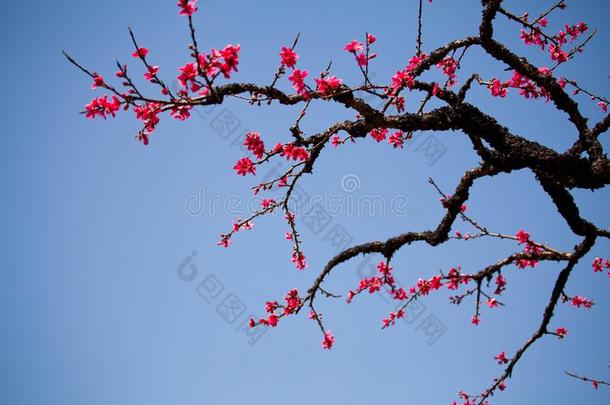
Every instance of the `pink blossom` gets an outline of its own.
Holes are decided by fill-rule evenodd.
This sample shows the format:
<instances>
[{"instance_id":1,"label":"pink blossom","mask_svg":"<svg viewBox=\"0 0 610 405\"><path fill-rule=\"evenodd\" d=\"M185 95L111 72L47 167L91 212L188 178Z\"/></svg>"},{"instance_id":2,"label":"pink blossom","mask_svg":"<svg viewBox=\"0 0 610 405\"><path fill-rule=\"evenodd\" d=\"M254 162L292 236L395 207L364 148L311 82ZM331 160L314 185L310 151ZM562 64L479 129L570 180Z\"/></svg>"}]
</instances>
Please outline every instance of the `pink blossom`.
<instances>
[{"instance_id":1,"label":"pink blossom","mask_svg":"<svg viewBox=\"0 0 610 405\"><path fill-rule=\"evenodd\" d=\"M157 73L159 71L159 67L157 66L150 66L149 65L148 70L144 75L145 79L150 81L150 80L154 78L154 77Z\"/></svg>"},{"instance_id":2,"label":"pink blossom","mask_svg":"<svg viewBox=\"0 0 610 405\"><path fill-rule=\"evenodd\" d=\"M221 239L219 243L218 241L218 245L223 247L228 248L232 242L229 236L227 235L222 234L220 235Z\"/></svg>"},{"instance_id":3,"label":"pink blossom","mask_svg":"<svg viewBox=\"0 0 610 405\"><path fill-rule=\"evenodd\" d=\"M193 81L198 75L196 64L191 62L186 64L179 68L180 74L177 78L180 83L183 87L187 87L189 81Z\"/></svg>"},{"instance_id":4,"label":"pink blossom","mask_svg":"<svg viewBox=\"0 0 610 405\"><path fill-rule=\"evenodd\" d=\"M282 47L282 50L279 55L280 55L281 59L281 65L286 66L290 68L294 68L296 64L299 57L299 56L292 48Z\"/></svg>"},{"instance_id":5,"label":"pink blossom","mask_svg":"<svg viewBox=\"0 0 610 405\"><path fill-rule=\"evenodd\" d=\"M295 267L299 270L304 270L307 266L306 259L303 253L302 252L298 252L294 251L291 261L291 262L295 264Z\"/></svg>"},{"instance_id":6,"label":"pink blossom","mask_svg":"<svg viewBox=\"0 0 610 405\"><path fill-rule=\"evenodd\" d=\"M262 141L258 132L252 132L247 132L243 145L250 151L259 159L264 155L265 149L264 142Z\"/></svg>"},{"instance_id":7,"label":"pink blossom","mask_svg":"<svg viewBox=\"0 0 610 405\"><path fill-rule=\"evenodd\" d=\"M92 119L99 116L105 119L107 115L115 116L115 114L119 109L121 104L119 99L113 95L112 97L112 101L108 101L107 95L93 99L90 103L85 106L86 114L86 118Z\"/></svg>"},{"instance_id":8,"label":"pink blossom","mask_svg":"<svg viewBox=\"0 0 610 405\"><path fill-rule=\"evenodd\" d=\"M322 347L325 349L331 349L335 341L335 339L334 337L329 330L328 330L324 332L324 339L322 343Z\"/></svg>"},{"instance_id":9,"label":"pink blossom","mask_svg":"<svg viewBox=\"0 0 610 405\"><path fill-rule=\"evenodd\" d=\"M571 301L572 305L573 305L578 308L582 306L586 309L588 309L592 307L592 305L594 305L593 301L587 298L579 296L574 296Z\"/></svg>"},{"instance_id":10,"label":"pink blossom","mask_svg":"<svg viewBox=\"0 0 610 405\"><path fill-rule=\"evenodd\" d=\"M177 4L180 9L179 14L180 15L188 16L192 16L198 9L196 6L196 1L198 0L180 0Z\"/></svg>"},{"instance_id":11,"label":"pink blossom","mask_svg":"<svg viewBox=\"0 0 610 405\"><path fill-rule=\"evenodd\" d=\"M305 96L307 93L305 84L304 80L308 75L308 71L304 70L303 71L299 69L295 69L288 78L292 82L293 86L297 93L297 94Z\"/></svg>"},{"instance_id":12,"label":"pink blossom","mask_svg":"<svg viewBox=\"0 0 610 405\"><path fill-rule=\"evenodd\" d=\"M507 92L506 86L497 79L493 79L490 85L489 86L492 96L497 97L504 97L506 96L508 91Z\"/></svg>"},{"instance_id":13,"label":"pink blossom","mask_svg":"<svg viewBox=\"0 0 610 405\"><path fill-rule=\"evenodd\" d=\"M149 51L147 48L139 47L136 51L132 53L132 56L138 58L145 58Z\"/></svg>"},{"instance_id":14,"label":"pink blossom","mask_svg":"<svg viewBox=\"0 0 610 405\"><path fill-rule=\"evenodd\" d=\"M558 327L555 332L558 336L560 338L562 338L566 336L568 332L566 328L562 327Z\"/></svg>"},{"instance_id":15,"label":"pink blossom","mask_svg":"<svg viewBox=\"0 0 610 405\"><path fill-rule=\"evenodd\" d=\"M378 143L386 139L386 136L388 132L388 128L377 128L370 131L370 133L371 137L377 141Z\"/></svg>"},{"instance_id":16,"label":"pink blossom","mask_svg":"<svg viewBox=\"0 0 610 405\"><path fill-rule=\"evenodd\" d=\"M507 364L509 361L510 360L506 357L505 352L502 352L495 356L496 361L497 359L498 364Z\"/></svg>"},{"instance_id":17,"label":"pink blossom","mask_svg":"<svg viewBox=\"0 0 610 405\"><path fill-rule=\"evenodd\" d=\"M94 75L93 80L93 84L91 85L91 89L95 89L98 87L104 87L105 85L104 79L101 75L95 74Z\"/></svg>"},{"instance_id":18,"label":"pink blossom","mask_svg":"<svg viewBox=\"0 0 610 405\"><path fill-rule=\"evenodd\" d=\"M362 50L364 45L356 40L353 40L344 47L344 50L348 52L355 53Z\"/></svg>"},{"instance_id":19,"label":"pink blossom","mask_svg":"<svg viewBox=\"0 0 610 405\"><path fill-rule=\"evenodd\" d=\"M244 176L250 173L254 175L256 171L256 167L255 167L250 159L246 157L239 160L238 161L233 168L237 173L238 174Z\"/></svg>"},{"instance_id":20,"label":"pink blossom","mask_svg":"<svg viewBox=\"0 0 610 405\"><path fill-rule=\"evenodd\" d=\"M520 229L516 235L517 238L519 243L520 244L528 242L530 238L530 234L526 232L522 229Z\"/></svg>"},{"instance_id":21,"label":"pink blossom","mask_svg":"<svg viewBox=\"0 0 610 405\"><path fill-rule=\"evenodd\" d=\"M395 148L403 148L403 132L399 130L391 134L388 140L389 143Z\"/></svg>"},{"instance_id":22,"label":"pink blossom","mask_svg":"<svg viewBox=\"0 0 610 405\"><path fill-rule=\"evenodd\" d=\"M334 76L319 78L314 79L317 85L316 90L324 96L328 96L340 87L342 83L341 79Z\"/></svg>"},{"instance_id":23,"label":"pink blossom","mask_svg":"<svg viewBox=\"0 0 610 405\"><path fill-rule=\"evenodd\" d=\"M550 45L549 46L549 51L551 55L552 60L559 62L557 63L562 63L568 60L568 54L564 51L562 50L560 46L556 46L552 44Z\"/></svg>"}]
</instances>

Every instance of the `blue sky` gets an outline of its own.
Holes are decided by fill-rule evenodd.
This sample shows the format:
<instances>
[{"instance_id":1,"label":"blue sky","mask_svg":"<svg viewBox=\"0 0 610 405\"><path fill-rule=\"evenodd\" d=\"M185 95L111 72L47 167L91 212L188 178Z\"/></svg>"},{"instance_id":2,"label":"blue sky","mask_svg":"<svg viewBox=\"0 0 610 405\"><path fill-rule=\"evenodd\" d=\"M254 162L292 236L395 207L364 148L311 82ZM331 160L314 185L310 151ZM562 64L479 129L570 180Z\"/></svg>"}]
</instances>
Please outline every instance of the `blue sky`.
<instances>
[{"instance_id":1,"label":"blue sky","mask_svg":"<svg viewBox=\"0 0 610 405\"><path fill-rule=\"evenodd\" d=\"M168 82L188 59L186 19L178 16L175 1L3 2L0 27L4 51L0 131L0 207L2 211L0 309L4 325L0 333L0 402L8 404L154 404L331 403L342 404L451 403L459 389L479 393L502 371L492 358L502 350L510 355L537 327L559 266L543 263L534 270L507 269L506 307L483 312L481 326L470 326L471 300L458 307L448 304L446 291L429 297L418 310L416 320L382 331L379 324L392 307L378 296L363 296L348 306L341 299L319 302L327 326L338 340L332 351L322 350L319 329L304 316L287 320L255 341L239 327L250 313L261 314L265 300L281 298L293 286L305 291L336 249L328 235L334 229L342 229L354 244L434 227L444 212L434 191L425 181L430 175L449 193L464 171L479 161L460 133L423 134L402 151L367 140L322 154L314 175L303 178L302 191L311 196L330 192L346 201L374 195L386 202L401 198L405 215L333 216L323 230L301 226L309 269L298 273L290 263L290 245L283 239L284 223L278 217L258 220L254 232L239 234L230 250L217 248L218 234L228 229L237 210L243 209L254 179L237 177L230 168L243 154L239 146L244 130L259 130L267 140L286 140L298 110L275 106L256 108L234 100L214 109L202 109L184 124L165 118L147 148L132 138L139 128L131 114L121 114L115 119L90 121L76 113L97 93L89 90L90 80L64 61L61 50L66 49L82 63L108 77L113 76L115 58L132 63L127 26L131 26ZM344 1L289 4L274 0L263 2L202 1L195 19L202 49L238 43L242 46L238 80L269 83L277 66L279 49L301 32L299 64L315 75L333 59L333 73L348 83L360 83L359 72L343 45L367 31L377 34L377 57L370 70L384 82L413 55L417 1ZM608 241L600 241L573 274L567 291L593 298L597 304L590 312L559 305L552 327L568 327L569 337L561 341L547 337L526 354L494 404L534 403L539 404L608 403L608 392L563 376L564 369L610 380L607 316L609 302L608 277L591 272L592 257L610 255ZM468 212L492 229L513 234L523 226L538 240L567 251L577 242L530 173L525 171L480 182L472 191ZM473 272L518 249L514 244L483 241L472 243L453 242L435 250L418 244L402 249L393 260L397 278L405 285L456 265ZM564 117L542 101L526 102L513 94L503 101L490 98L486 89L473 89L470 100L519 134L563 150L576 136ZM601 94L608 94L607 46L610 7L595 1L573 1L550 24L584 21L600 32L583 55L560 72ZM424 47L427 52L449 40L477 33L481 2L437 0L425 10ZM609 190L574 192L584 216L607 228ZM359 258L337 268L327 286L340 294L355 286L371 263ZM302 128L312 133L353 114L336 106L318 103L306 118ZM536 64L548 64L547 56L519 44L517 27L500 19L496 34L514 49L533 57ZM501 68L475 49L465 59L463 77L474 70L487 77ZM424 142L439 142L445 152L433 165L422 149ZM541 2L506 1L507 9L536 13ZM239 300L243 313L226 321L221 303ZM582 111L594 122L603 117L595 104L580 97ZM433 342L424 332L425 320L437 322L445 332ZM213 200L225 203L212 213L206 209ZM355 179L358 187L345 191L345 179Z\"/></svg>"}]
</instances>

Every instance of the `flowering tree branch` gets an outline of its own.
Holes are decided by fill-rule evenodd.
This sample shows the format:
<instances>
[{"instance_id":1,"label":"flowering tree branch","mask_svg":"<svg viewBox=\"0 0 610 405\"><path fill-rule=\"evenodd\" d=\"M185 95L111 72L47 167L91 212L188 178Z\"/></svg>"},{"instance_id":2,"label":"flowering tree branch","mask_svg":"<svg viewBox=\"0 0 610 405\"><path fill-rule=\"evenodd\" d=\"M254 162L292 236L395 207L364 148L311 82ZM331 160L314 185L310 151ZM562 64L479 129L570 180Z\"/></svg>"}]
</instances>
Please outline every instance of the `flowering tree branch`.
<instances>
[{"instance_id":1,"label":"flowering tree branch","mask_svg":"<svg viewBox=\"0 0 610 405\"><path fill-rule=\"evenodd\" d=\"M565 374L569 376L580 380L586 382L590 382L596 390L597 388L598 390L599 385L610 386L610 383L602 380L593 379L588 377L583 376L570 372L566 371Z\"/></svg>"},{"instance_id":2,"label":"flowering tree branch","mask_svg":"<svg viewBox=\"0 0 610 405\"><path fill-rule=\"evenodd\" d=\"M257 168L275 159L285 159L291 162L287 170L275 178L255 185L252 191L257 194L279 189L285 190L282 199L264 198L260 208L245 219L236 219L231 230L220 235L220 246L228 247L238 232L252 229L254 220L277 210L281 210L289 228L285 236L292 244L292 261L298 270L308 267L295 215L290 207L292 193L302 176L313 173L316 163L326 149L370 137L378 143L386 141L395 149L400 149L417 131L462 132L481 161L464 173L451 195L445 194L432 178L429 182L439 193L444 214L436 226L420 231L411 230L382 241L376 240L350 247L330 259L302 296L296 289L288 291L283 302L267 301L265 318L250 320L250 326L263 325L275 327L282 318L297 314L305 307L323 335L322 347L330 350L335 340L315 306L317 297L340 298L323 288L324 282L338 266L360 255L380 254L379 275L364 279L346 295L348 303L361 294L382 291L402 305L383 320L383 329L405 316L407 305L444 287L457 293L449 301L458 305L471 298L475 301L471 322L477 326L481 321L482 301L490 308L508 303L498 301L508 285L503 272L510 264L522 269L536 266L541 260L562 263L538 328L509 358L503 351L495 359L506 368L481 394L458 393L464 404L483 404L499 390L503 390L521 358L532 345L547 334L563 339L567 334L565 327L549 328L558 304L569 302L576 307L592 308L593 300L566 292L571 273L600 238L610 238L610 231L583 218L570 190L577 189L603 190L610 182L610 164L599 139L610 127L609 115L590 127L575 98L582 93L607 113L608 99L580 86L576 80L555 75L559 67L579 56L596 32L584 37L589 28L583 21L553 34L548 28L548 18L567 7L563 0L552 5L531 21L527 13L519 16L502 7L502 0L484 0L478 35L452 41L426 54L423 50L423 0L418 3L416 51L405 67L385 82L376 83L369 75L369 66L375 58L374 48L377 38L367 31L363 42L354 39L343 49L353 57L364 80L362 85L350 86L332 74L332 62L312 81L308 71L297 68L299 57L295 50L300 39L298 34L292 44L281 48L279 65L269 85L222 81L231 79L238 69L240 45L228 45L221 50L202 51L197 40L193 17L197 9L196 0L179 0L179 13L187 17L190 37L189 51L190 61L178 69L179 90L173 92L161 78L160 68L150 62L148 49L140 46L133 32L128 30L135 49L132 56L146 67L144 79L158 86L161 95L145 96L129 73L127 66L117 62L120 88L109 84L100 74L88 69L64 52L69 61L93 80L92 88L106 89L110 94L95 98L83 110L87 118L114 116L120 109L132 110L143 125L135 138L147 145L163 113L179 120L189 119L192 108L221 104L228 98L243 100L255 106L276 103L300 108L287 141L268 148L259 132L248 132L243 143L252 155L241 158L233 168L240 176L255 175ZM570 251L565 252L535 241L523 228L516 234L489 230L466 212L472 186L482 179L523 169L530 170L574 235L580 236L580 243ZM466 273L459 266L418 282L407 290L398 286L393 275L392 258L403 246L421 242L433 247L451 240L467 241L480 238L492 238L517 244L523 248L474 273ZM568 119L575 134L573 144L565 151L559 151L515 133L467 99L471 88L478 85L488 89L491 96L500 100L513 90L526 100L544 100ZM524 43L547 52L553 67L538 66L494 39L494 23L499 15L521 28L520 36ZM306 134L300 125L312 103L334 103L356 112L355 119L339 121L316 133ZM457 90L453 90L468 50L477 47L492 60L502 63L511 76L486 78L477 73L471 74ZM445 76L444 84L426 80L426 73L436 68ZM610 269L610 261L597 257L592 265L595 273ZM418 98L420 107L411 112L405 107L405 97ZM463 233L454 229L458 218L473 229ZM287 73L293 91L282 90L282 79ZM441 106L429 110L428 102L433 99L441 102ZM600 384L606 383L567 373L571 377ZM569 42L576 45L566 52Z\"/></svg>"}]
</instances>

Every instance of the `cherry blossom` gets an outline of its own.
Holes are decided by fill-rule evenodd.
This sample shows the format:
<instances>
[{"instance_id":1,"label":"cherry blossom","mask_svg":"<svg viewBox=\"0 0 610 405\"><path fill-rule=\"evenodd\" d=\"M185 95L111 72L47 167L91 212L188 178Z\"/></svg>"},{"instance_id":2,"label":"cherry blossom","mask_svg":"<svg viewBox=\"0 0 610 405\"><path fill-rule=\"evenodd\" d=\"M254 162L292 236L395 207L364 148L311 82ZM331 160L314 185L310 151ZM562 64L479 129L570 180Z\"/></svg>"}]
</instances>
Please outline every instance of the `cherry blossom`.
<instances>
[{"instance_id":1,"label":"cherry blossom","mask_svg":"<svg viewBox=\"0 0 610 405\"><path fill-rule=\"evenodd\" d=\"M295 90L297 94L305 96L307 94L306 87L304 80L308 75L308 72L305 70L295 69L288 78L292 83Z\"/></svg>"},{"instance_id":2,"label":"cherry blossom","mask_svg":"<svg viewBox=\"0 0 610 405\"><path fill-rule=\"evenodd\" d=\"M238 174L244 176L248 174L256 174L256 168L250 159L246 157L241 159L235 164L234 169L237 173Z\"/></svg>"},{"instance_id":3,"label":"cherry blossom","mask_svg":"<svg viewBox=\"0 0 610 405\"><path fill-rule=\"evenodd\" d=\"M560 327L556 329L555 332L558 336L560 338L562 338L566 336L568 332L566 328L562 327Z\"/></svg>"},{"instance_id":4,"label":"cherry blossom","mask_svg":"<svg viewBox=\"0 0 610 405\"><path fill-rule=\"evenodd\" d=\"M334 344L335 340L334 336L333 336L329 330L328 330L324 332L324 339L322 343L322 347L325 349L331 349Z\"/></svg>"},{"instance_id":5,"label":"cherry blossom","mask_svg":"<svg viewBox=\"0 0 610 405\"><path fill-rule=\"evenodd\" d=\"M132 55L133 57L138 58L145 58L149 52L150 51L146 48L141 47L132 53Z\"/></svg>"},{"instance_id":6,"label":"cherry blossom","mask_svg":"<svg viewBox=\"0 0 610 405\"><path fill-rule=\"evenodd\" d=\"M98 87L104 87L105 83L104 84L104 79L101 75L95 74L93 78L93 84L91 85L91 89L95 89Z\"/></svg>"},{"instance_id":7,"label":"cherry blossom","mask_svg":"<svg viewBox=\"0 0 610 405\"><path fill-rule=\"evenodd\" d=\"M371 137L377 141L378 143L386 139L386 136L388 132L388 128L377 128L370 131L370 133Z\"/></svg>"},{"instance_id":8,"label":"cherry blossom","mask_svg":"<svg viewBox=\"0 0 610 405\"><path fill-rule=\"evenodd\" d=\"M316 90L324 96L329 96L341 86L342 82L341 80L334 76L325 77L313 79L315 80L317 86Z\"/></svg>"},{"instance_id":9,"label":"cherry blossom","mask_svg":"<svg viewBox=\"0 0 610 405\"><path fill-rule=\"evenodd\" d=\"M505 352L502 352L495 356L495 360L501 365L502 364L507 364L509 361L510 360L506 357Z\"/></svg>"},{"instance_id":10,"label":"cherry blossom","mask_svg":"<svg viewBox=\"0 0 610 405\"><path fill-rule=\"evenodd\" d=\"M181 15L188 16L192 16L198 9L196 6L196 1L198 0L179 0L178 5L180 9L179 14Z\"/></svg>"},{"instance_id":11,"label":"cherry blossom","mask_svg":"<svg viewBox=\"0 0 610 405\"><path fill-rule=\"evenodd\" d=\"M260 134L257 132L248 131L246 135L244 142L244 146L250 151L258 158L262 158L265 152L265 147L264 143L261 139Z\"/></svg>"},{"instance_id":12,"label":"cherry blossom","mask_svg":"<svg viewBox=\"0 0 610 405\"><path fill-rule=\"evenodd\" d=\"M282 47L282 49L279 55L280 55L281 59L281 65L285 66L289 68L294 68L296 64L299 57L299 56L292 48Z\"/></svg>"},{"instance_id":13,"label":"cherry blossom","mask_svg":"<svg viewBox=\"0 0 610 405\"><path fill-rule=\"evenodd\" d=\"M151 80L152 80L159 70L159 67L157 66L150 66L149 65L148 70L144 75L145 79L150 81Z\"/></svg>"},{"instance_id":14,"label":"cherry blossom","mask_svg":"<svg viewBox=\"0 0 610 405\"><path fill-rule=\"evenodd\" d=\"M344 50L351 53L355 53L362 50L364 45L356 40L353 40L344 47Z\"/></svg>"},{"instance_id":15,"label":"cherry blossom","mask_svg":"<svg viewBox=\"0 0 610 405\"><path fill-rule=\"evenodd\" d=\"M583 307L587 309L591 308L594 304L593 301L587 298L579 296L574 296L571 301L572 305L578 308Z\"/></svg>"}]
</instances>

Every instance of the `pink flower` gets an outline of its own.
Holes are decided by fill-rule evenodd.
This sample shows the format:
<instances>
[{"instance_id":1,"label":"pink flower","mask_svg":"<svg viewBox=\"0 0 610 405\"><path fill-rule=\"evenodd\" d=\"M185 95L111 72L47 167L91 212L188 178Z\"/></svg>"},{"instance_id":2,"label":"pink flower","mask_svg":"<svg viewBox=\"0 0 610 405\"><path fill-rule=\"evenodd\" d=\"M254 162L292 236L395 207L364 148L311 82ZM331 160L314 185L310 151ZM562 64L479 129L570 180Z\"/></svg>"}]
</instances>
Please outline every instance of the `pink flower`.
<instances>
[{"instance_id":1,"label":"pink flower","mask_svg":"<svg viewBox=\"0 0 610 405\"><path fill-rule=\"evenodd\" d=\"M414 84L414 78L406 68L405 70L401 71L397 71L392 78L391 91L391 95L396 95L398 91L405 87L412 88Z\"/></svg>"},{"instance_id":2,"label":"pink flower","mask_svg":"<svg viewBox=\"0 0 610 405\"><path fill-rule=\"evenodd\" d=\"M520 244L528 242L530 238L530 234L526 232L522 229L520 229L518 233L516 235L517 238L519 243Z\"/></svg>"},{"instance_id":3,"label":"pink flower","mask_svg":"<svg viewBox=\"0 0 610 405\"><path fill-rule=\"evenodd\" d=\"M105 84L104 79L101 75L95 74L94 75L93 80L93 84L91 85L91 89L95 89L98 87L103 87Z\"/></svg>"},{"instance_id":4,"label":"pink flower","mask_svg":"<svg viewBox=\"0 0 610 405\"><path fill-rule=\"evenodd\" d=\"M274 313L275 311L279 306L278 302L276 301L268 301L265 306L265 311L268 313Z\"/></svg>"},{"instance_id":5,"label":"pink flower","mask_svg":"<svg viewBox=\"0 0 610 405\"><path fill-rule=\"evenodd\" d=\"M472 316L471 319L471 323L475 325L479 325L480 321L480 318L477 316Z\"/></svg>"},{"instance_id":6,"label":"pink flower","mask_svg":"<svg viewBox=\"0 0 610 405\"><path fill-rule=\"evenodd\" d=\"M138 58L145 58L149 51L147 48L139 47L136 51L132 53L132 56Z\"/></svg>"},{"instance_id":7,"label":"pink flower","mask_svg":"<svg viewBox=\"0 0 610 405\"><path fill-rule=\"evenodd\" d=\"M376 42L377 39L376 38L373 34L368 33L367 36L367 40L368 44L372 44Z\"/></svg>"},{"instance_id":8,"label":"pink flower","mask_svg":"<svg viewBox=\"0 0 610 405\"><path fill-rule=\"evenodd\" d=\"M86 118L91 119L95 118L99 116L106 119L106 115L110 115L114 117L116 112L119 110L121 103L117 97L113 95L111 101L107 100L107 95L93 99L90 103L85 106L86 114Z\"/></svg>"},{"instance_id":9,"label":"pink flower","mask_svg":"<svg viewBox=\"0 0 610 405\"><path fill-rule=\"evenodd\" d=\"M177 78L180 83L183 87L187 87L189 81L193 81L198 75L197 68L195 63L188 63L183 66L179 68L180 74Z\"/></svg>"},{"instance_id":10,"label":"pink flower","mask_svg":"<svg viewBox=\"0 0 610 405\"><path fill-rule=\"evenodd\" d=\"M138 120L144 121L145 129L148 133L152 133L159 122L159 118L158 115L161 110L161 105L154 102L150 102L142 106L138 105L139 106L134 107L134 112Z\"/></svg>"},{"instance_id":11,"label":"pink flower","mask_svg":"<svg viewBox=\"0 0 610 405\"><path fill-rule=\"evenodd\" d=\"M244 176L250 173L254 175L255 175L256 169L256 168L250 159L246 157L239 160L238 161L233 168L237 173L238 174Z\"/></svg>"},{"instance_id":12,"label":"pink flower","mask_svg":"<svg viewBox=\"0 0 610 405\"><path fill-rule=\"evenodd\" d=\"M329 76L331 77L319 78L314 79L317 85L317 91L321 93L324 97L329 95L340 87L342 83L341 79L339 79L334 76Z\"/></svg>"},{"instance_id":13,"label":"pink flower","mask_svg":"<svg viewBox=\"0 0 610 405\"><path fill-rule=\"evenodd\" d=\"M388 132L388 128L377 128L370 131L370 133L371 137L377 141L378 143L386 139L386 136Z\"/></svg>"},{"instance_id":14,"label":"pink flower","mask_svg":"<svg viewBox=\"0 0 610 405\"><path fill-rule=\"evenodd\" d=\"M383 319L383 326L384 328L395 324L396 320L404 317L405 313L406 312L402 309L399 310L395 312L391 312L388 317L388 318Z\"/></svg>"},{"instance_id":15,"label":"pink flower","mask_svg":"<svg viewBox=\"0 0 610 405\"><path fill-rule=\"evenodd\" d=\"M595 272L599 272L603 271L603 259L600 257L596 257L593 262L592 265L593 268Z\"/></svg>"},{"instance_id":16,"label":"pink flower","mask_svg":"<svg viewBox=\"0 0 610 405\"><path fill-rule=\"evenodd\" d=\"M322 347L325 349L331 349L335 341L335 339L334 337L329 330L328 330L324 332L324 339L322 343Z\"/></svg>"},{"instance_id":17,"label":"pink flower","mask_svg":"<svg viewBox=\"0 0 610 405\"><path fill-rule=\"evenodd\" d=\"M353 40L344 47L344 50L348 52L355 53L363 49L363 44L358 42L357 40Z\"/></svg>"},{"instance_id":18,"label":"pink flower","mask_svg":"<svg viewBox=\"0 0 610 405\"><path fill-rule=\"evenodd\" d=\"M289 315L293 313L301 306L302 302L301 298L298 295L298 289L292 289L285 295L284 300L286 301L286 305L284 311L285 315Z\"/></svg>"},{"instance_id":19,"label":"pink flower","mask_svg":"<svg viewBox=\"0 0 610 405\"><path fill-rule=\"evenodd\" d=\"M228 44L223 50L219 52L220 56L224 59L224 63L216 62L215 64L220 70L223 74L226 79L230 78L231 71L238 72L237 66L239 62L239 57L240 45L236 45Z\"/></svg>"},{"instance_id":20,"label":"pink flower","mask_svg":"<svg viewBox=\"0 0 610 405\"><path fill-rule=\"evenodd\" d=\"M487 305L491 308L497 307L498 305L498 303L496 299L494 298L489 298L487 301Z\"/></svg>"},{"instance_id":21,"label":"pink flower","mask_svg":"<svg viewBox=\"0 0 610 405\"><path fill-rule=\"evenodd\" d=\"M190 105L183 105L181 106L173 106L170 112L170 115L174 118L183 121L188 118L190 117L190 111L193 107Z\"/></svg>"},{"instance_id":22,"label":"pink flower","mask_svg":"<svg viewBox=\"0 0 610 405\"><path fill-rule=\"evenodd\" d=\"M599 101L597 104L604 113L607 113L608 109L608 103L603 101Z\"/></svg>"},{"instance_id":23,"label":"pink flower","mask_svg":"<svg viewBox=\"0 0 610 405\"><path fill-rule=\"evenodd\" d=\"M582 306L586 309L588 309L592 307L592 305L594 305L593 301L587 298L579 296L574 296L571 301L572 305L573 305L578 308Z\"/></svg>"},{"instance_id":24,"label":"pink flower","mask_svg":"<svg viewBox=\"0 0 610 405\"><path fill-rule=\"evenodd\" d=\"M179 14L180 15L188 16L192 16L198 9L196 6L196 1L198 0L180 0L177 4L180 9Z\"/></svg>"},{"instance_id":25,"label":"pink flower","mask_svg":"<svg viewBox=\"0 0 610 405\"><path fill-rule=\"evenodd\" d=\"M291 261L291 262L295 264L295 267L299 270L304 270L307 266L306 259L303 253L302 252L298 252L294 251Z\"/></svg>"},{"instance_id":26,"label":"pink flower","mask_svg":"<svg viewBox=\"0 0 610 405\"><path fill-rule=\"evenodd\" d=\"M442 283L442 278L439 276L433 276L429 281L429 285L431 290L437 290L441 288L443 284Z\"/></svg>"},{"instance_id":27,"label":"pink flower","mask_svg":"<svg viewBox=\"0 0 610 405\"><path fill-rule=\"evenodd\" d=\"M558 336L560 338L562 338L566 336L568 332L566 328L562 327L558 327L555 332Z\"/></svg>"},{"instance_id":28,"label":"pink flower","mask_svg":"<svg viewBox=\"0 0 610 405\"><path fill-rule=\"evenodd\" d=\"M559 63L562 63L568 60L568 56L566 52L562 50L560 46L556 46L552 44L550 45L549 46L549 51L551 55L551 58Z\"/></svg>"},{"instance_id":29,"label":"pink flower","mask_svg":"<svg viewBox=\"0 0 610 405\"><path fill-rule=\"evenodd\" d=\"M505 352L502 352L495 356L496 361L497 359L498 364L506 364L510 361L509 360L505 355Z\"/></svg>"},{"instance_id":30,"label":"pink flower","mask_svg":"<svg viewBox=\"0 0 610 405\"><path fill-rule=\"evenodd\" d=\"M448 82L447 84L449 88L457 83L456 78L456 72L458 63L453 57L448 57L436 64L437 68L442 68L442 73L448 77Z\"/></svg>"},{"instance_id":31,"label":"pink flower","mask_svg":"<svg viewBox=\"0 0 610 405\"><path fill-rule=\"evenodd\" d=\"M424 295L428 295L429 291L430 293L431 288L430 284L428 280L419 279L417 283L417 288L420 294Z\"/></svg>"},{"instance_id":32,"label":"pink flower","mask_svg":"<svg viewBox=\"0 0 610 405\"><path fill-rule=\"evenodd\" d=\"M271 314L267 319L267 323L272 327L276 327L278 323L279 318L274 314Z\"/></svg>"},{"instance_id":33,"label":"pink flower","mask_svg":"<svg viewBox=\"0 0 610 405\"><path fill-rule=\"evenodd\" d=\"M488 86L491 92L492 96L497 97L504 97L506 96L508 91L507 90L506 86L497 79L493 79L493 80L489 86Z\"/></svg>"},{"instance_id":34,"label":"pink flower","mask_svg":"<svg viewBox=\"0 0 610 405\"><path fill-rule=\"evenodd\" d=\"M570 26L566 24L565 27L565 32L571 37L570 39L572 43L577 37L583 33L588 30L588 25L583 22L581 22L575 25L571 26Z\"/></svg>"},{"instance_id":35,"label":"pink flower","mask_svg":"<svg viewBox=\"0 0 610 405\"><path fill-rule=\"evenodd\" d=\"M252 152L256 157L260 159L265 154L265 149L264 142L262 141L258 132L253 132L249 131L246 135L244 142L244 146L246 146L248 150Z\"/></svg>"},{"instance_id":36,"label":"pink flower","mask_svg":"<svg viewBox=\"0 0 610 405\"><path fill-rule=\"evenodd\" d=\"M297 94L305 96L307 93L305 84L304 79L308 76L308 72L305 70L295 69L288 78L292 82L293 86L297 93Z\"/></svg>"},{"instance_id":37,"label":"pink flower","mask_svg":"<svg viewBox=\"0 0 610 405\"><path fill-rule=\"evenodd\" d=\"M332 139L332 144L334 147L338 147L341 143L341 139L338 135L334 135Z\"/></svg>"},{"instance_id":38,"label":"pink flower","mask_svg":"<svg viewBox=\"0 0 610 405\"><path fill-rule=\"evenodd\" d=\"M403 148L403 132L399 130L390 135L388 141L394 148Z\"/></svg>"},{"instance_id":39,"label":"pink flower","mask_svg":"<svg viewBox=\"0 0 610 405\"><path fill-rule=\"evenodd\" d=\"M294 68L296 64L299 57L299 56L293 49L285 47L282 47L282 50L279 55L280 55L281 59L281 64L290 68Z\"/></svg>"},{"instance_id":40,"label":"pink flower","mask_svg":"<svg viewBox=\"0 0 610 405\"><path fill-rule=\"evenodd\" d=\"M293 159L291 160L295 160L305 161L309 159L309 154L307 150L303 147L298 147L291 143L283 145L282 150L280 156L284 157L288 160Z\"/></svg>"},{"instance_id":41,"label":"pink flower","mask_svg":"<svg viewBox=\"0 0 610 405\"><path fill-rule=\"evenodd\" d=\"M261 203L261 207L264 209L266 209L270 207L275 205L276 203L277 202L273 199L263 199L263 201Z\"/></svg>"},{"instance_id":42,"label":"pink flower","mask_svg":"<svg viewBox=\"0 0 610 405\"><path fill-rule=\"evenodd\" d=\"M157 66L149 66L148 68L148 72L145 73L144 76L146 80L152 80L159 70L159 67Z\"/></svg>"},{"instance_id":43,"label":"pink flower","mask_svg":"<svg viewBox=\"0 0 610 405\"><path fill-rule=\"evenodd\" d=\"M371 59L374 58L376 56L375 54L371 55L368 59L364 53L360 53L355 56L358 66L367 66L370 58Z\"/></svg>"},{"instance_id":44,"label":"pink flower","mask_svg":"<svg viewBox=\"0 0 610 405\"><path fill-rule=\"evenodd\" d=\"M223 247L228 248L232 242L229 236L227 235L222 234L220 235L221 239L219 243L218 241L218 245Z\"/></svg>"},{"instance_id":45,"label":"pink flower","mask_svg":"<svg viewBox=\"0 0 610 405\"><path fill-rule=\"evenodd\" d=\"M381 260L377 266L378 271L382 274L385 275L389 275L392 269L392 266L389 266L386 261Z\"/></svg>"}]
</instances>

